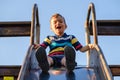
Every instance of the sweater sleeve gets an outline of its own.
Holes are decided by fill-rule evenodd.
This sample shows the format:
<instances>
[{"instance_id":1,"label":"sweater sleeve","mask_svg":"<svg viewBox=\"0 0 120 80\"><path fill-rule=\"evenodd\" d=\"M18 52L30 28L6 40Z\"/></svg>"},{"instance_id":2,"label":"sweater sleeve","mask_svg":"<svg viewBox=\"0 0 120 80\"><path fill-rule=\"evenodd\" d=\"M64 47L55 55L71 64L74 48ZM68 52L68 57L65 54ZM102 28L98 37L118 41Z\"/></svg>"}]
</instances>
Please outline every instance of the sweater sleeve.
<instances>
[{"instance_id":1,"label":"sweater sleeve","mask_svg":"<svg viewBox=\"0 0 120 80\"><path fill-rule=\"evenodd\" d=\"M71 42L73 47L77 50L78 50L83 47L81 43L78 41L76 37L72 35L72 37Z\"/></svg>"},{"instance_id":2,"label":"sweater sleeve","mask_svg":"<svg viewBox=\"0 0 120 80\"><path fill-rule=\"evenodd\" d=\"M51 41L49 38L49 37L48 35L40 45L41 46L45 48L45 49L50 45Z\"/></svg>"}]
</instances>

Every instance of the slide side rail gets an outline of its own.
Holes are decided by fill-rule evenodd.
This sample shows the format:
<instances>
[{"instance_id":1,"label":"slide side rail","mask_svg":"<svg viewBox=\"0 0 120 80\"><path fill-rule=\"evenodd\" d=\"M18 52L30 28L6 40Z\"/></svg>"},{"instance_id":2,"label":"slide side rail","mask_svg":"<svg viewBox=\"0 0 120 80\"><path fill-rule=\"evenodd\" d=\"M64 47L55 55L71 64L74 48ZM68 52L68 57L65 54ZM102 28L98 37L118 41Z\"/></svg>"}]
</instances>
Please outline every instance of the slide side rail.
<instances>
[{"instance_id":1,"label":"slide side rail","mask_svg":"<svg viewBox=\"0 0 120 80\"><path fill-rule=\"evenodd\" d=\"M112 74L110 69L107 63L105 58L101 49L97 44L95 47L95 49L91 50L90 51L90 62L89 62L91 67L94 67L95 70L98 78L96 79L105 80L113 80Z\"/></svg>"},{"instance_id":2,"label":"slide side rail","mask_svg":"<svg viewBox=\"0 0 120 80\"><path fill-rule=\"evenodd\" d=\"M30 58L32 54L33 54L35 50L34 51L33 46L35 43L39 44L40 40L40 26L39 22L38 9L37 4L34 4L33 9L32 15L31 28L30 42L30 46L27 53L24 61L22 66L20 70L20 72L18 76L18 79L16 80L24 80L26 72L29 71L30 65L29 66L30 62Z\"/></svg>"}]
</instances>

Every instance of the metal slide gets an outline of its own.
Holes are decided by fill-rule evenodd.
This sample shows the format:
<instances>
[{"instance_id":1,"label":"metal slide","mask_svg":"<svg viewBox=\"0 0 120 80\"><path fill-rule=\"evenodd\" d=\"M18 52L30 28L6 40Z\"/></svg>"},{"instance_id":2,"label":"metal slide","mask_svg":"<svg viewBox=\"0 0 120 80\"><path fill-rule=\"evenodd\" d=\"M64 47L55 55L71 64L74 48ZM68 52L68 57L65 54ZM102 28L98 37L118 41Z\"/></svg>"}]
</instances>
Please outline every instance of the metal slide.
<instances>
[{"instance_id":1,"label":"metal slide","mask_svg":"<svg viewBox=\"0 0 120 80\"><path fill-rule=\"evenodd\" d=\"M42 73L42 72L38 65L37 61L35 57L35 51L36 50L32 49L29 54L31 54L31 58L30 55L27 55L25 62L29 61L27 60L29 57L30 61L29 59L30 62L24 66L22 67L24 68L22 72L21 70L21 75L19 75L18 80L62 80L60 79L65 80L96 80L96 74L94 70L95 69L91 67L90 69L90 67L82 66L76 66L76 67L73 72L74 73L67 73L65 68L64 67L60 68L50 68L48 75L47 73Z\"/></svg>"},{"instance_id":2,"label":"metal slide","mask_svg":"<svg viewBox=\"0 0 120 80\"><path fill-rule=\"evenodd\" d=\"M12 36L10 37L23 36L30 36L30 45L26 54L26 56L22 65L23 66L13 67L7 67L5 68L1 66L0 73L0 80L16 80L17 77L17 80L62 80L60 79L65 80L113 80L113 78L111 72L103 54L103 53L98 44L97 37L97 29L96 31L97 26L96 22L95 11L93 3L91 3L89 7L88 12L85 29L86 29L86 33L85 31L86 37L86 45L87 45L92 42L90 42L90 34L89 25L90 25L89 21L90 15L90 11L92 11L92 28L94 41L95 49L91 50L87 52L87 66L79 66L79 65L74 69L73 73L67 73L65 67L57 68L50 68L49 73L42 73L42 72L35 57L35 52L36 52L34 48L33 47L34 43L38 43L39 45L40 37L40 27L38 13L38 8L36 4L34 5L33 10L32 17L32 21L24 22L5 22L0 23L0 33L1 31L0 37L5 37ZM12 68L16 68L16 70L14 69ZM7 69L8 68L10 69Z\"/></svg>"},{"instance_id":3,"label":"metal slide","mask_svg":"<svg viewBox=\"0 0 120 80\"><path fill-rule=\"evenodd\" d=\"M91 62L91 66L90 67L82 66L76 66L76 67L73 72L74 73L69 73L69 74L67 73L65 68L64 67L60 68L50 68L48 75L47 73L42 73L42 72L38 65L37 61L35 57L35 50L31 48L32 49L28 49L31 51L27 51L29 52L27 53L31 55L27 55L26 58L25 62L23 62L27 64L25 65L24 65L22 70L19 75L18 80L62 80L60 79L65 80L113 80L109 70L109 67L107 67L103 54L102 54L100 49L96 44L96 48L95 49L90 51Z\"/></svg>"},{"instance_id":4,"label":"metal slide","mask_svg":"<svg viewBox=\"0 0 120 80\"><path fill-rule=\"evenodd\" d=\"M87 52L87 59L88 63L87 66L76 66L76 67L73 72L74 73L69 73L69 74L67 73L65 68L64 67L60 68L50 68L49 73L42 73L42 72L39 66L38 65L37 61L35 57L35 49L33 49L33 45L34 41L32 41L31 46L29 48L23 64L21 68L19 73L18 78L17 80L62 80L60 79L65 80L113 80L113 78L110 70L104 57L103 53L98 44L97 39L96 23L95 12L93 3L91 3L88 10L88 14L85 28L86 30L86 44L89 44L90 42L90 37L89 30L88 25L89 27L89 20L90 12L92 9L93 29L93 33L95 49L91 50ZM37 39L39 39L38 37Z\"/></svg>"}]
</instances>

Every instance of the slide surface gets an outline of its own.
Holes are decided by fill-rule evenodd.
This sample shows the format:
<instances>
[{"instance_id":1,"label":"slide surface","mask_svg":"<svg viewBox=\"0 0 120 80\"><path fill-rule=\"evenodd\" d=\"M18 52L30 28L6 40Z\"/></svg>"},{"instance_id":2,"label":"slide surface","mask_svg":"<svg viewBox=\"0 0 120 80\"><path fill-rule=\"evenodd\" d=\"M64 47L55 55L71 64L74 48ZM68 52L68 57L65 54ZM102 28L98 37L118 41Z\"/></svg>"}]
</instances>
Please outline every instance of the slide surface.
<instances>
[{"instance_id":1,"label":"slide surface","mask_svg":"<svg viewBox=\"0 0 120 80\"><path fill-rule=\"evenodd\" d=\"M43 72L39 69L31 69L30 71L26 76L25 80L96 80L96 76L94 70L91 68L81 67L79 66L75 68L73 72L69 73L67 73L65 68L61 69L63 68L54 69L50 69L48 73L41 73Z\"/></svg>"}]
</instances>

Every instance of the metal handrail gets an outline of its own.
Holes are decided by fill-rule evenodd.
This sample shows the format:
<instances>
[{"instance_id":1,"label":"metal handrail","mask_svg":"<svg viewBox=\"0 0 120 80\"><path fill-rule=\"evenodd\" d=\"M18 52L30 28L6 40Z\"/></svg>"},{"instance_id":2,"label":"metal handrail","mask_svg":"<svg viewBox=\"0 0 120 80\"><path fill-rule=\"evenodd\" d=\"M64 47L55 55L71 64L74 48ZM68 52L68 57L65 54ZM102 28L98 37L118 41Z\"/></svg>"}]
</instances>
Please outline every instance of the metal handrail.
<instances>
[{"instance_id":1,"label":"metal handrail","mask_svg":"<svg viewBox=\"0 0 120 80\"><path fill-rule=\"evenodd\" d=\"M39 44L40 40L40 27L39 20L38 9L37 4L34 4L32 15L31 28L31 35L30 44L33 45L35 43ZM36 43L35 41L36 39ZM35 34L35 32L36 32L36 33Z\"/></svg>"},{"instance_id":2,"label":"metal handrail","mask_svg":"<svg viewBox=\"0 0 120 80\"><path fill-rule=\"evenodd\" d=\"M99 46L98 45L97 31L97 23L96 19L95 8L93 3L90 3L88 10L87 18L86 21L85 25L86 33L85 32L86 38L86 43L87 45L91 43L90 40L90 31L89 30L90 22L89 18L90 20L90 14L92 11L92 24L93 34L95 49L97 50L98 54L96 55L98 55L100 59L106 75L107 76L107 80L113 80L111 72L109 69L109 68L103 54ZM91 54L90 56L90 49L87 53L87 61L88 67L91 67L90 58ZM98 64L94 64L92 65L96 65ZM93 63L96 61L92 62Z\"/></svg>"},{"instance_id":3,"label":"metal handrail","mask_svg":"<svg viewBox=\"0 0 120 80\"><path fill-rule=\"evenodd\" d=\"M97 33L97 26L96 17L95 8L93 3L90 3L88 10L87 19L86 18L85 28L87 29L87 33L89 33L89 27L90 23L89 25L90 19L90 13L92 13L92 23L93 27L92 25L93 30L94 44L98 44ZM89 44L90 43L90 38L88 38L89 41L87 43ZM89 35L86 37L89 37L90 34L86 34Z\"/></svg>"},{"instance_id":4,"label":"metal handrail","mask_svg":"<svg viewBox=\"0 0 120 80\"><path fill-rule=\"evenodd\" d=\"M33 44L37 43L38 45L40 41L40 26L39 22L38 9L37 4L34 4L32 15L31 28L30 41L30 46L28 50L24 61L19 73L17 80L24 80L25 74L29 67L30 59L32 53L34 52L33 45ZM35 41L36 39L36 43ZM35 34L35 32L36 32L36 33Z\"/></svg>"},{"instance_id":5,"label":"metal handrail","mask_svg":"<svg viewBox=\"0 0 120 80\"><path fill-rule=\"evenodd\" d=\"M93 27L92 25L93 30L94 44L98 44L97 33L97 29L96 25L97 27L96 19L95 8L93 3L90 3L90 4L88 8L88 12L87 17L85 24L85 28L86 32L85 34L86 38L86 45L90 44L91 43L90 40L90 33L89 29L90 21L90 13L92 13L92 23ZM89 61L90 57L89 59L90 53L90 51L87 51L87 65L89 66L90 65Z\"/></svg>"}]
</instances>

